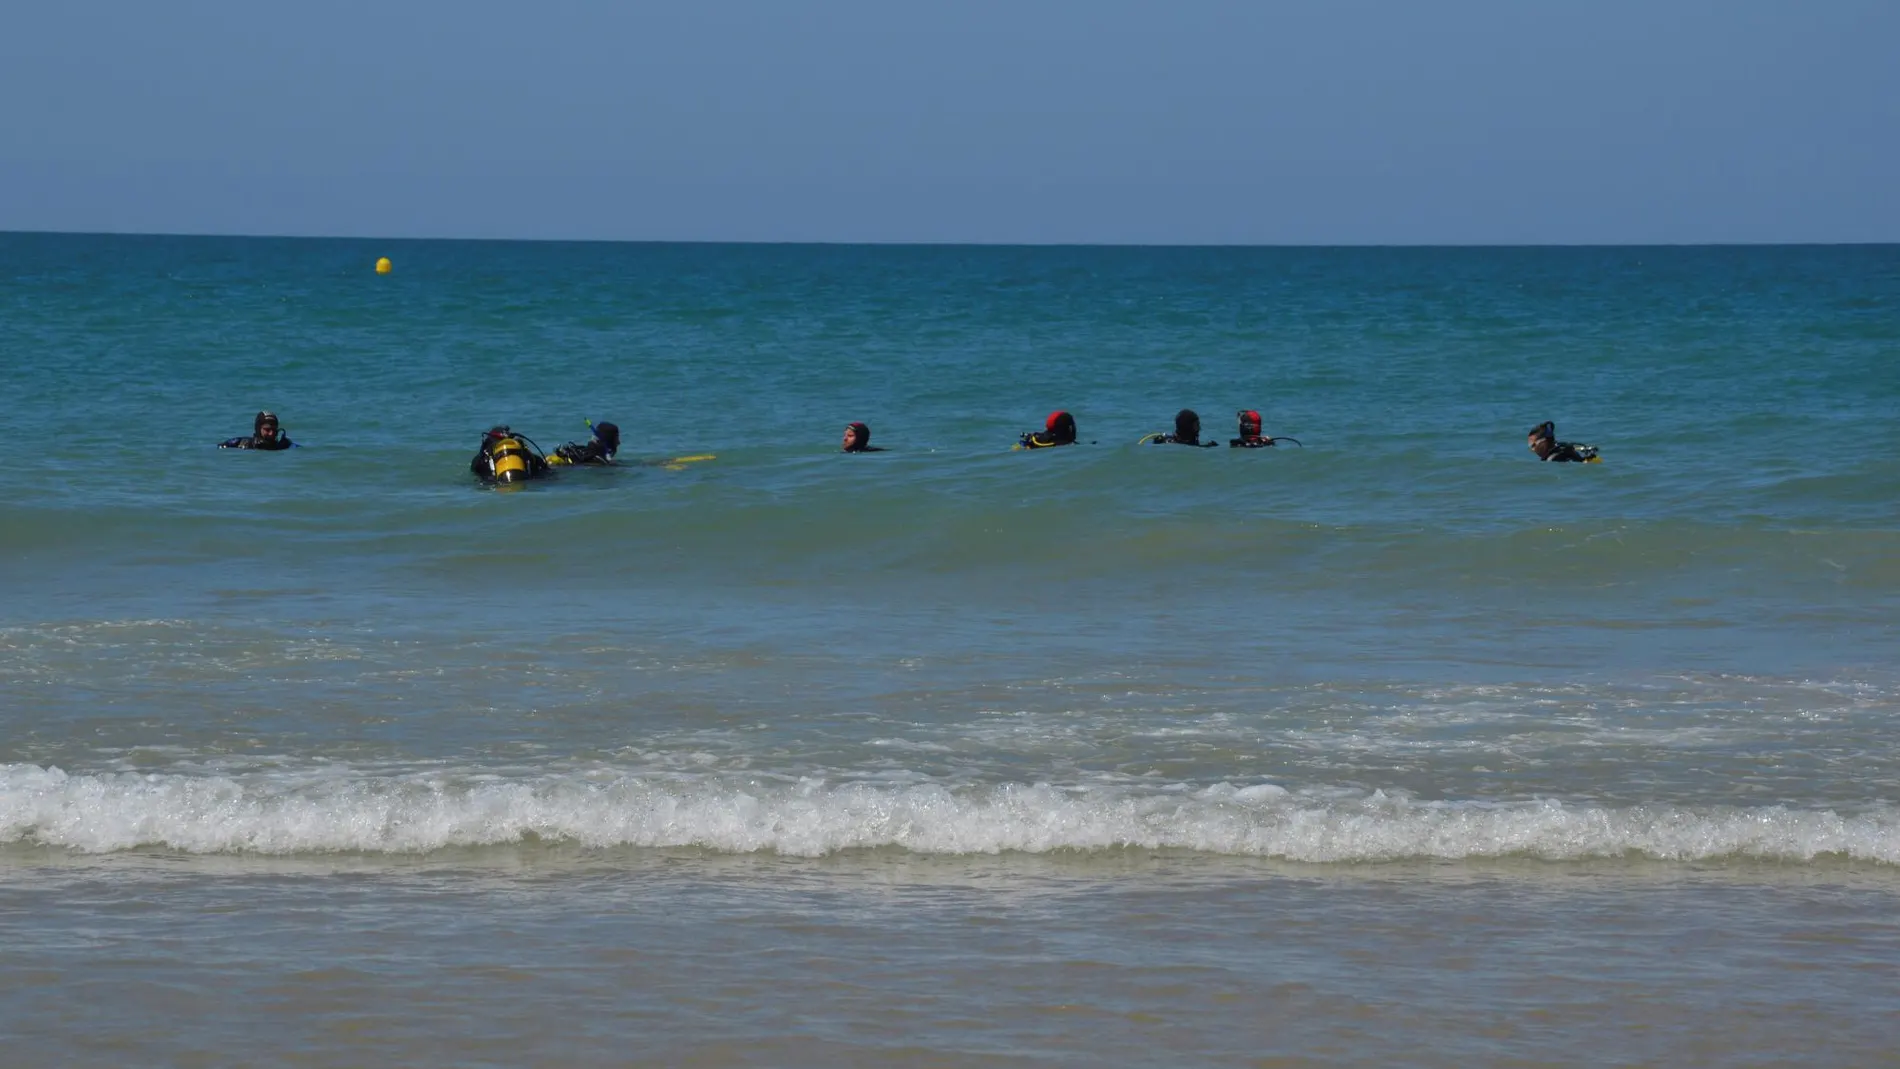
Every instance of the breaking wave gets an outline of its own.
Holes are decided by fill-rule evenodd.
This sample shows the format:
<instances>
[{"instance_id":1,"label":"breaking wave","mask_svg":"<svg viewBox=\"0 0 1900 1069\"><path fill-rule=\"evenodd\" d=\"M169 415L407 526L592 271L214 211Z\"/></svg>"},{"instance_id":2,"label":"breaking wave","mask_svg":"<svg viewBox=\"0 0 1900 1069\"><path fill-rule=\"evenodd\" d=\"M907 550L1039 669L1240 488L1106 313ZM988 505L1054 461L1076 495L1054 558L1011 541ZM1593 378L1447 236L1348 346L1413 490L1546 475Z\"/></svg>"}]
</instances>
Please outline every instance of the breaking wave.
<instances>
[{"instance_id":1,"label":"breaking wave","mask_svg":"<svg viewBox=\"0 0 1900 1069\"><path fill-rule=\"evenodd\" d=\"M529 778L254 774L233 776L114 774L70 775L54 767L0 765L0 842L102 853L143 847L203 854L287 855L310 853L424 854L441 849L553 840L593 847L694 847L729 853L769 852L810 857L879 847L939 855L1170 849L1316 863L1520 857L1552 860L1639 857L1676 862L1733 858L1799 863L1828 858L1900 864L1900 814L1884 806L1851 814L1784 807L1587 806L1544 800L1527 802L1425 801L1382 793L1295 793L1270 783L1138 790L1015 784L972 786L701 780L567 774Z\"/></svg>"}]
</instances>

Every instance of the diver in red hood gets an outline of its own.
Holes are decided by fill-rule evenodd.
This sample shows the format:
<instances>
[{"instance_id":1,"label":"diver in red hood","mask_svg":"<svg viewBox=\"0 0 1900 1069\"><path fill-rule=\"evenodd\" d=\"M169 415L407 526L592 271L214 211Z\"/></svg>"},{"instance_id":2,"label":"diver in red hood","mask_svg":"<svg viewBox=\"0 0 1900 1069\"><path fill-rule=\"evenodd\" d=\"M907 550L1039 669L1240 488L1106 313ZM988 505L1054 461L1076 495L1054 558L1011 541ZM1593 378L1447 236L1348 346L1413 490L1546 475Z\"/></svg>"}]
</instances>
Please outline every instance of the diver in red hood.
<instances>
[{"instance_id":1,"label":"diver in red hood","mask_svg":"<svg viewBox=\"0 0 1900 1069\"><path fill-rule=\"evenodd\" d=\"M1059 410L1050 413L1046 420L1044 431L1022 434L1015 449L1034 449L1076 444L1077 432L1075 419L1069 412Z\"/></svg>"},{"instance_id":2,"label":"diver in red hood","mask_svg":"<svg viewBox=\"0 0 1900 1069\"><path fill-rule=\"evenodd\" d=\"M1244 410L1237 413L1239 438L1230 439L1229 446L1236 448L1253 448L1270 447L1281 441L1286 441L1301 445L1297 439L1283 436L1277 438L1263 434L1261 413L1257 410Z\"/></svg>"},{"instance_id":3,"label":"diver in red hood","mask_svg":"<svg viewBox=\"0 0 1900 1069\"><path fill-rule=\"evenodd\" d=\"M1239 437L1230 440L1230 447L1241 448L1271 447L1274 443L1273 438L1262 435L1262 418L1259 410L1242 410L1237 415Z\"/></svg>"}]
</instances>

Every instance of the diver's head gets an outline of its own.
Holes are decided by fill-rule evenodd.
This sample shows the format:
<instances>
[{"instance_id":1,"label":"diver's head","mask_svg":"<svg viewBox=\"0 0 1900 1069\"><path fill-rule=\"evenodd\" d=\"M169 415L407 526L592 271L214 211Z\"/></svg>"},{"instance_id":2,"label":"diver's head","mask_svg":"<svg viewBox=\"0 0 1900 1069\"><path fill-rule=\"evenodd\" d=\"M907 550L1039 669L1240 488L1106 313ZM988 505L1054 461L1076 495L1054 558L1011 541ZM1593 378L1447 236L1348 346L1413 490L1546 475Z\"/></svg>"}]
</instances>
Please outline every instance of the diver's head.
<instances>
[{"instance_id":1,"label":"diver's head","mask_svg":"<svg viewBox=\"0 0 1900 1069\"><path fill-rule=\"evenodd\" d=\"M1527 447L1541 458L1549 455L1556 447L1554 424L1552 421L1545 421L1529 431L1527 435Z\"/></svg>"},{"instance_id":2,"label":"diver's head","mask_svg":"<svg viewBox=\"0 0 1900 1069\"><path fill-rule=\"evenodd\" d=\"M1175 417L1175 438L1179 441L1197 445L1200 433L1200 421L1198 416L1192 409L1181 409Z\"/></svg>"},{"instance_id":3,"label":"diver's head","mask_svg":"<svg viewBox=\"0 0 1900 1069\"><path fill-rule=\"evenodd\" d=\"M1244 439L1261 437L1262 419L1259 410L1241 410L1237 414L1239 436Z\"/></svg>"},{"instance_id":4,"label":"diver's head","mask_svg":"<svg viewBox=\"0 0 1900 1069\"><path fill-rule=\"evenodd\" d=\"M275 440L280 432L280 425L278 417L274 413L267 411L259 411L254 418L254 437Z\"/></svg>"},{"instance_id":5,"label":"diver's head","mask_svg":"<svg viewBox=\"0 0 1900 1069\"><path fill-rule=\"evenodd\" d=\"M603 421L592 425L594 437L601 442L608 456L612 457L617 451L620 440L619 428L612 422Z\"/></svg>"},{"instance_id":6,"label":"diver's head","mask_svg":"<svg viewBox=\"0 0 1900 1069\"><path fill-rule=\"evenodd\" d=\"M1045 431L1056 444L1071 444L1075 442L1077 433L1076 424L1073 416L1065 411L1058 410L1050 413L1046 420Z\"/></svg>"},{"instance_id":7,"label":"diver's head","mask_svg":"<svg viewBox=\"0 0 1900 1069\"><path fill-rule=\"evenodd\" d=\"M842 439L842 451L846 452L865 451L869 447L871 432L867 424L860 422L851 422L845 428Z\"/></svg>"}]
</instances>

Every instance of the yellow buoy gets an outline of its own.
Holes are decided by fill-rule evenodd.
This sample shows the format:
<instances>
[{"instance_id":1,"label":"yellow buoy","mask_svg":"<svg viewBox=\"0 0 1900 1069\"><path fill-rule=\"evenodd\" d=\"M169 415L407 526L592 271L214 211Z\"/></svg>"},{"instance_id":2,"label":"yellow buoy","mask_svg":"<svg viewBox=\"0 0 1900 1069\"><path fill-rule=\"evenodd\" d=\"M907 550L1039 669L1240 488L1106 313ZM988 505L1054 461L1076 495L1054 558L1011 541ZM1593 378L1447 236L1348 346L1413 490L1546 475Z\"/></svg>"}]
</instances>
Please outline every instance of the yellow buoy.
<instances>
[{"instance_id":1,"label":"yellow buoy","mask_svg":"<svg viewBox=\"0 0 1900 1069\"><path fill-rule=\"evenodd\" d=\"M389 258L385 257L377 260L375 264L375 271L379 274L387 274L391 272L393 266Z\"/></svg>"}]
</instances>

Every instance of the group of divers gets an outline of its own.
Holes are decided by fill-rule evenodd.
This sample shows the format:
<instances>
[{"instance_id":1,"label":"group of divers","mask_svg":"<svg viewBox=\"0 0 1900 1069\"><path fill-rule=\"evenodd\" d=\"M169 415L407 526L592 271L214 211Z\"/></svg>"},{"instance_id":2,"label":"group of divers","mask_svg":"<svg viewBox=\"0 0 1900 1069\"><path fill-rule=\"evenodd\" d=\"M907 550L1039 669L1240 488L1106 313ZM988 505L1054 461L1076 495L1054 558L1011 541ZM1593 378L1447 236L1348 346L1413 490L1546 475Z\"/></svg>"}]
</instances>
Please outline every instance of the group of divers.
<instances>
[{"instance_id":1,"label":"group of divers","mask_svg":"<svg viewBox=\"0 0 1900 1069\"><path fill-rule=\"evenodd\" d=\"M511 483L545 476L562 466L614 464L621 437L615 422L587 422L593 436L587 442L569 442L547 453L527 436L500 424L485 431L470 464L470 473L487 483ZM1546 421L1528 431L1527 446L1542 462L1600 463L1596 447L1557 440L1554 422ZM273 412L257 412L251 435L231 438L219 443L219 448L275 451L296 447ZM1012 449L1031 450L1078 444L1076 421L1071 413L1061 410L1049 413L1043 429L1022 434ZM1193 410L1183 409L1175 417L1175 431L1151 433L1140 438L1140 444L1177 445L1205 448L1219 447L1218 440L1202 441L1200 418ZM1267 448L1286 442L1302 445L1296 438L1265 435L1259 410L1244 410L1237 412L1237 435L1226 443L1232 448ZM864 453L885 451L871 444L871 428L864 422L850 422L842 434L841 453Z\"/></svg>"}]
</instances>

